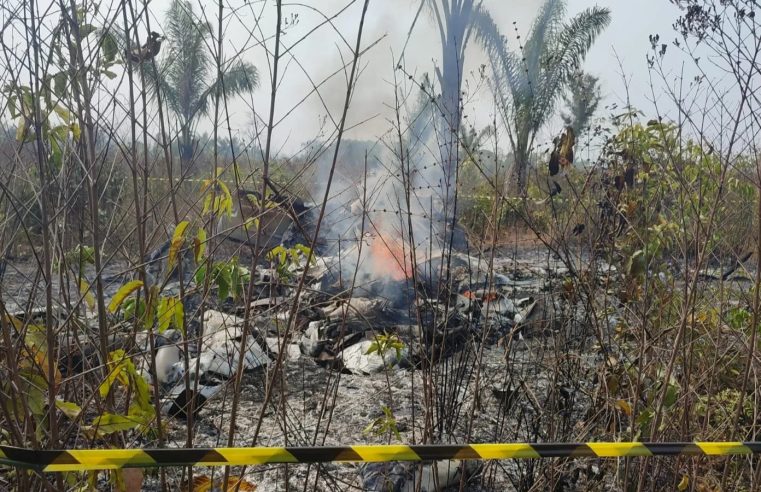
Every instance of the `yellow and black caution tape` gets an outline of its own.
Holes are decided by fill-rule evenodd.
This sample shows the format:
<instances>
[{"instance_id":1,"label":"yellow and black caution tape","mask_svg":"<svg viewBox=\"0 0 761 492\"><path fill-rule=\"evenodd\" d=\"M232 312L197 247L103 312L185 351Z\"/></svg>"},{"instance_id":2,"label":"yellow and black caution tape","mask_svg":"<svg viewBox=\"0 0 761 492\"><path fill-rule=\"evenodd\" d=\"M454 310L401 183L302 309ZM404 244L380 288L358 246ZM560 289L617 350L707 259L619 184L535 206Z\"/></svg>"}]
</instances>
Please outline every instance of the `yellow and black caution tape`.
<instances>
[{"instance_id":1,"label":"yellow and black caution tape","mask_svg":"<svg viewBox=\"0 0 761 492\"><path fill-rule=\"evenodd\" d=\"M0 446L0 464L49 472L181 466L226 466L289 463L427 461L451 459L476 460L530 459L564 457L576 458L587 457L598 458L687 455L692 456L720 456L761 454L761 442L674 442L666 443L620 442L587 442L583 443L510 443L455 445L365 445L322 447L260 447L240 448L130 449L39 450Z\"/></svg>"},{"instance_id":2,"label":"yellow and black caution tape","mask_svg":"<svg viewBox=\"0 0 761 492\"><path fill-rule=\"evenodd\" d=\"M169 178L159 177L148 177L147 180L150 181L163 182L167 182L172 181L176 184L183 183L203 183L208 182L211 178L191 178L187 177L179 178L174 178L171 180ZM218 178L218 181L224 182L226 184L231 185L235 185L235 182L231 180L223 180Z\"/></svg>"}]
</instances>

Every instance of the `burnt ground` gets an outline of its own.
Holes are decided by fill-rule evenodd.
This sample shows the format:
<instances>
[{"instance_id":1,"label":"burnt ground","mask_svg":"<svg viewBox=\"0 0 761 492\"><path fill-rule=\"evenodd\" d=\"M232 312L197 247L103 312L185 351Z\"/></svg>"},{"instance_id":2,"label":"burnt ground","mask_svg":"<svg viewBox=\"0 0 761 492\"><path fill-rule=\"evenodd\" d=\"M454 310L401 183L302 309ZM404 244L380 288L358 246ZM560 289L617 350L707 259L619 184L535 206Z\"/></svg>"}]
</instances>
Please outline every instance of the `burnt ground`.
<instances>
[{"instance_id":1,"label":"burnt ground","mask_svg":"<svg viewBox=\"0 0 761 492\"><path fill-rule=\"evenodd\" d=\"M607 358L624 356L601 348L599 341L612 335L587 326L586 303L558 295L569 268L539 247L501 248L493 256L493 270L509 279L499 294L516 305L529 299L531 311L517 309L512 322L481 323L468 337L457 339L457 348L427 371L411 359L370 374L356 374L327 360L294 351L285 360L282 375L271 389L271 404L263 411L265 389L272 366L256 368L243 374L238 410L233 431L235 446L251 446L259 417L263 415L256 443L263 446L344 445L378 443L421 443L428 439L456 443L583 441L615 437L615 431L628 425L624 414L601 418L598 409L598 371ZM611 461L585 459L573 461L554 460L489 462L465 467L464 490L542 490L551 487L561 490L611 490L621 464ZM389 490L414 490L413 467L405 465L392 469L383 465L329 464L321 465L272 465L233 470L262 490ZM193 444L197 447L224 447L229 443L233 378L222 382L223 389L202 407L193 424ZM17 309L31 295L36 266L28 260L11 265L5 273L2 290L9 313ZM185 419L163 417L169 446L185 447L188 430ZM373 327L371 320L365 328L365 339L373 333L395 333L412 348L408 334L415 331L399 322ZM596 299L594 306L609 316L606 325L612 332L619 314L614 299ZM116 263L105 271L107 295L112 295L121 283L124 267ZM384 416L383 406L393 411L396 431L367 427ZM165 476L171 489L176 489L185 479L181 469L170 469ZM159 490L158 472L148 471L142 490ZM424 397L423 386L428 376L440 393L428 400ZM221 470L196 468L194 474L220 478ZM488 254L478 262L483 270L491 260ZM233 306L217 306L220 311L240 312ZM133 445L156 445L138 437ZM300 332L291 340L293 349L299 342ZM441 431L432 421L447 427L446 434ZM452 484L456 490L460 483L459 474ZM615 269L607 265L608 274Z\"/></svg>"}]
</instances>

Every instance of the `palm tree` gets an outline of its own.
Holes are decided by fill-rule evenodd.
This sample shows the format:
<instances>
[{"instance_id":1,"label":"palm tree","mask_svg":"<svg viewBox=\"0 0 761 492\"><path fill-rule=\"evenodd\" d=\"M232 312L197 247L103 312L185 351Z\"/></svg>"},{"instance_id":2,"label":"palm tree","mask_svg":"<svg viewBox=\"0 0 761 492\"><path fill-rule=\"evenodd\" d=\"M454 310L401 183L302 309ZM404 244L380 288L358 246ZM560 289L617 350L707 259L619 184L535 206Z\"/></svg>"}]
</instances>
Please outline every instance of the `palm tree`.
<instances>
[{"instance_id":1,"label":"palm tree","mask_svg":"<svg viewBox=\"0 0 761 492\"><path fill-rule=\"evenodd\" d=\"M145 64L146 78L155 90L160 89L163 97L171 111L177 119L180 134L179 143L179 151L183 173L192 161L196 146L194 137L199 118L208 115L214 97L220 85L224 97L231 98L254 90L258 84L258 72L252 64L242 61L227 61L222 63L221 77L216 77L216 62L213 58L208 44L212 31L211 26L195 16L191 3L186 0L173 0L166 14L166 35L167 49L154 70L152 64Z\"/></svg>"},{"instance_id":2,"label":"palm tree","mask_svg":"<svg viewBox=\"0 0 761 492\"><path fill-rule=\"evenodd\" d=\"M573 128L577 136L586 130L592 117L597 109L602 97L600 93L599 79L592 75L580 72L572 77L568 86L568 90L563 99L568 112L563 112L561 116L565 125Z\"/></svg>"},{"instance_id":3,"label":"palm tree","mask_svg":"<svg viewBox=\"0 0 761 492\"><path fill-rule=\"evenodd\" d=\"M501 111L504 122L509 131L509 137L515 160L514 170L515 184L519 193L525 193L527 182L526 177L530 154L536 135L552 116L557 100L571 81L571 77L579 71L582 62L595 39L610 22L610 11L606 8L594 7L585 10L564 24L566 0L546 0L532 26L530 33L520 54L509 51L504 39L495 23L481 25L477 33L479 40L489 52L495 77L495 86L501 99Z\"/></svg>"},{"instance_id":4,"label":"palm tree","mask_svg":"<svg viewBox=\"0 0 761 492\"><path fill-rule=\"evenodd\" d=\"M442 52L441 66L436 68L436 75L441 93L438 109L442 119L439 138L444 166L444 183L447 188L452 188L458 159L457 154L459 143L461 116L461 94L464 69L465 52L472 35L484 25L494 25L494 21L480 0L425 0L435 19L439 33Z\"/></svg>"}]
</instances>

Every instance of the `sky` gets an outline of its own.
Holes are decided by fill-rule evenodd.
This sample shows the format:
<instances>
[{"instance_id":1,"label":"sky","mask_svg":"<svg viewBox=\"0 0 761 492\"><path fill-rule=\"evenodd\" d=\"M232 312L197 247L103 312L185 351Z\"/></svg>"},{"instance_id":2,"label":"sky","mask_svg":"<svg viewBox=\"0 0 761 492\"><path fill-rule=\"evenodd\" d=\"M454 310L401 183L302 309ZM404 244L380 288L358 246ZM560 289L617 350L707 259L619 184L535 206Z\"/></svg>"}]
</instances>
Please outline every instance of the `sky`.
<instances>
[{"instance_id":1,"label":"sky","mask_svg":"<svg viewBox=\"0 0 761 492\"><path fill-rule=\"evenodd\" d=\"M282 39L284 46L289 48L280 65L274 121L278 122L273 136L274 148L283 155L298 152L305 143L331 134L343 108L348 71L341 68L350 62L362 8L362 0L298 0L284 4L284 16L287 22ZM408 40L408 33L420 0L370 0L362 44L367 51L360 59L360 76L349 109L347 136L356 139L375 140L391 129L394 115L395 83L408 90L412 87L404 75L394 70L405 45L403 66L418 82L439 63L441 49L433 17L424 10ZM568 17L597 4L612 10L612 22L597 40L586 59L584 70L600 78L605 104L624 104L628 87L633 105L652 115L652 98L645 56L650 49L649 34L659 33L663 41L675 38L672 26L680 11L668 0L567 0ZM254 64L259 70L261 83L254 93L229 104L231 126L234 134L246 139L268 118L270 98L271 58L258 40L267 39L266 46L273 47L275 13L274 0L225 0L225 57L238 57ZM476 43L471 42L465 61L465 79L467 124L479 129L488 125L494 117L493 95L478 74L479 67L489 61ZM514 21L520 34L526 35L541 4L539 0L483 0L511 46L517 47ZM164 15L172 0L153 0L148 3L152 30L163 31ZM217 25L217 1L191 0L195 12ZM559 121L553 121L545 131L548 141L560 128ZM114 92L126 101L126 83ZM212 124L208 120L199 126L200 131L210 132ZM147 35L146 25L138 28L142 40ZM318 93L312 93L312 83L321 83ZM111 11L115 13L118 0L111 0ZM100 11L108 11L104 0Z\"/></svg>"},{"instance_id":2,"label":"sky","mask_svg":"<svg viewBox=\"0 0 761 492\"><path fill-rule=\"evenodd\" d=\"M370 0L362 46L373 45L360 61L361 73L349 113L350 137L373 140L389 130L394 102L394 67L406 42L404 66L419 81L425 72L431 73L440 56L438 37L432 17L424 11L407 43L407 34L419 2L415 0ZM297 150L306 141L321 135L330 124L330 115L337 121L343 105L346 88L346 75L342 72L330 79L320 90L320 98L313 95L294 108L311 90L310 80L319 81L332 74L350 60L349 46L355 43L362 2L358 0L329 25L319 28L292 50L281 67L281 83L275 111L277 121L284 117L273 138L277 146L287 152ZM568 0L568 17L594 5L609 7L612 13L612 22L599 38L587 56L584 69L600 78L605 103L625 103L627 83L632 103L646 113L652 110L652 99L645 55L650 51L649 34L660 33L663 40L674 38L672 26L680 11L667 0ZM476 43L471 43L466 60L465 75L469 96L466 106L469 122L477 128L485 126L493 119L493 97L476 74L480 65L488 62ZM528 31L540 5L539 0L484 0L485 4L513 47L516 43L513 21L523 36ZM331 17L347 5L347 0L307 0L302 3L286 5L284 12L287 19L297 14L297 23L285 30L284 44L289 46L324 20L319 11ZM251 103L261 115L266 115L270 102L269 72L267 59L262 48L252 48L241 55L257 66L262 76L262 84L246 102L231 105L233 125L244 131L252 128ZM231 21L226 34L231 41L228 54L251 43L244 29L254 25L254 18L258 16L264 35L272 35L275 16L273 2L251 2L248 11L240 10L240 20ZM151 11L159 20L169 1L163 0L151 2ZM193 4L199 13L203 7L212 19L217 17L210 1Z\"/></svg>"}]
</instances>

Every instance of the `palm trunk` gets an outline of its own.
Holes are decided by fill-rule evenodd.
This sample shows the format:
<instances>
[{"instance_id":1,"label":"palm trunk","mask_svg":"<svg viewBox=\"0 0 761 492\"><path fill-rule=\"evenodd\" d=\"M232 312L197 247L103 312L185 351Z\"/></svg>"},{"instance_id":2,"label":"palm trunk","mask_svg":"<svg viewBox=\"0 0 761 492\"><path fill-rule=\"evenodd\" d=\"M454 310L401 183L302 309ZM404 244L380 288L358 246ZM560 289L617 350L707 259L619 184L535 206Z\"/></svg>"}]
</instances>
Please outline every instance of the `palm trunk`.
<instances>
[{"instance_id":1,"label":"palm trunk","mask_svg":"<svg viewBox=\"0 0 761 492\"><path fill-rule=\"evenodd\" d=\"M180 174L183 176L190 174L194 155L193 141L192 134L189 129L187 123L182 126L180 141L179 142L180 168Z\"/></svg>"},{"instance_id":2,"label":"palm trunk","mask_svg":"<svg viewBox=\"0 0 761 492\"><path fill-rule=\"evenodd\" d=\"M451 200L455 186L456 167L458 162L458 152L461 114L459 97L461 84L461 78L458 65L455 56L445 58L443 66L442 97L443 125L442 134L442 161L444 165L444 185L446 189L446 196Z\"/></svg>"},{"instance_id":3,"label":"palm trunk","mask_svg":"<svg viewBox=\"0 0 761 492\"><path fill-rule=\"evenodd\" d=\"M463 69L463 62L461 58L464 51L466 28L463 17L468 19L469 15L457 14L461 6L453 5L452 10L445 14L446 32L446 37L443 41L441 70L438 75L441 89L441 98L442 126L440 137L441 154L443 167L443 193L445 200L443 213L450 219L454 209L454 198L456 187L456 174L459 157L459 139L461 120L461 111L460 96L462 87Z\"/></svg>"},{"instance_id":4,"label":"palm trunk","mask_svg":"<svg viewBox=\"0 0 761 492\"><path fill-rule=\"evenodd\" d=\"M528 176L529 158L530 154L529 150L528 137L519 135L514 147L514 156L515 160L512 171L512 185L511 187L517 196L526 196L528 185Z\"/></svg>"},{"instance_id":5,"label":"palm trunk","mask_svg":"<svg viewBox=\"0 0 761 492\"><path fill-rule=\"evenodd\" d=\"M514 170L514 176L515 190L519 196L524 196L527 191L527 179L528 157L528 151L522 150L516 154L516 160Z\"/></svg>"}]
</instances>

